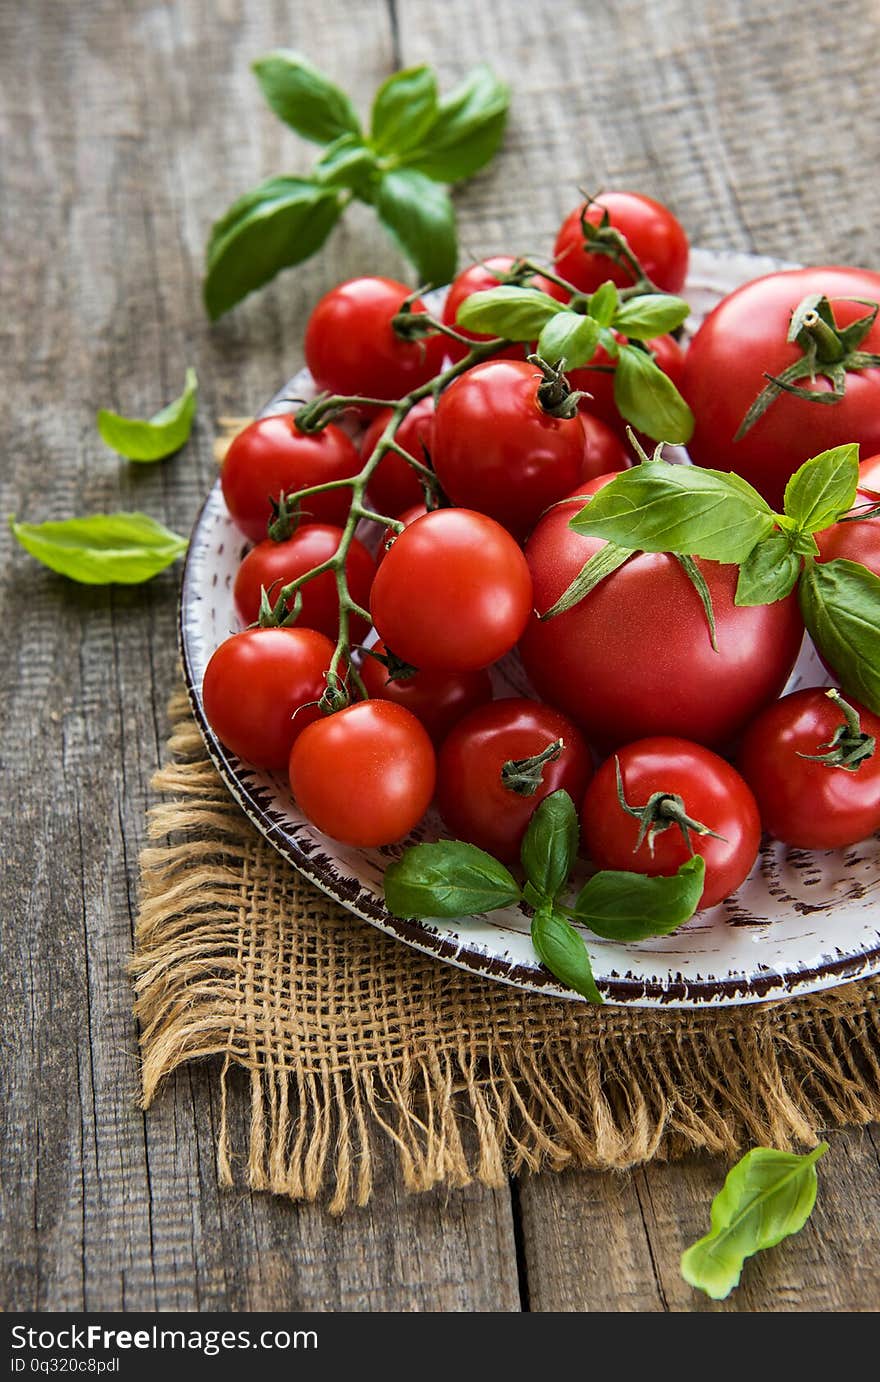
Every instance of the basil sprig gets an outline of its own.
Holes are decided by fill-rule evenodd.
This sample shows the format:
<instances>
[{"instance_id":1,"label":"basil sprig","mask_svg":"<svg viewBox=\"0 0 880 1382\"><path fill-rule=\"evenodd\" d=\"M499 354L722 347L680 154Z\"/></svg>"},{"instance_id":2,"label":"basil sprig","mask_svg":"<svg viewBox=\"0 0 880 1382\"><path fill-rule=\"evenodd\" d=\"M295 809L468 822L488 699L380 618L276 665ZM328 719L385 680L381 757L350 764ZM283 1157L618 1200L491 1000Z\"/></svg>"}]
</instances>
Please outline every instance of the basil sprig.
<instances>
[{"instance_id":1,"label":"basil sprig","mask_svg":"<svg viewBox=\"0 0 880 1382\"><path fill-rule=\"evenodd\" d=\"M151 462L165 458L180 449L189 438L195 414L198 383L195 369L187 368L184 391L178 398L155 414L149 421L129 418L105 409L99 410L96 420L97 430L107 445L130 461Z\"/></svg>"},{"instance_id":2,"label":"basil sprig","mask_svg":"<svg viewBox=\"0 0 880 1382\"><path fill-rule=\"evenodd\" d=\"M414 265L422 283L443 284L453 276L457 258L457 238L453 206L445 185L470 177L488 163L501 145L509 100L509 88L485 64L474 68L454 90L440 97L434 71L425 64L397 72L381 84L374 98L367 131L347 95L300 54L289 50L278 50L258 59L253 68L266 101L277 116L306 139L324 146L309 175L272 177L238 199L213 228L207 246L204 297L208 313L214 320L281 271L306 259L319 249L353 198L374 207L383 226Z\"/></svg>"},{"instance_id":3,"label":"basil sprig","mask_svg":"<svg viewBox=\"0 0 880 1382\"><path fill-rule=\"evenodd\" d=\"M120 512L32 524L9 519L11 531L21 546L45 566L77 582L88 584L137 584L148 580L171 564L186 551L188 541L144 514Z\"/></svg>"},{"instance_id":4,"label":"basil sprig","mask_svg":"<svg viewBox=\"0 0 880 1382\"><path fill-rule=\"evenodd\" d=\"M573 920L608 938L624 943L670 933L693 915L702 894L705 866L702 857L694 856L671 877L652 877L626 872L600 871L584 885L571 908L562 903L579 847L579 826L573 801L563 789L548 795L534 812L520 848L525 881L522 887L506 867L476 846L453 840L412 846L385 871L385 901L391 912L403 917L454 918L523 903L533 908L531 935L538 957L555 977L595 1004L604 1001L592 973L589 952Z\"/></svg>"}]
</instances>

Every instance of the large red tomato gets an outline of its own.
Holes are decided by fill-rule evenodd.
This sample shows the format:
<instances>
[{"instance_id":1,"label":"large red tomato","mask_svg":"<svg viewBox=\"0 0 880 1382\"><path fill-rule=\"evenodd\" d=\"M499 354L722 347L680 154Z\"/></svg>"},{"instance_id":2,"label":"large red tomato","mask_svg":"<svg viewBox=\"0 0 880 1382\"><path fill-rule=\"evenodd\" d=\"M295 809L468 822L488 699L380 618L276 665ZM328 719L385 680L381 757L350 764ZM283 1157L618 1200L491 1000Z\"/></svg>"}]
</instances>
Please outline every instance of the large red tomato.
<instances>
[{"instance_id":1,"label":"large red tomato","mask_svg":"<svg viewBox=\"0 0 880 1382\"><path fill-rule=\"evenodd\" d=\"M838 327L846 327L868 311L863 301L880 302L880 274L854 268L832 266L784 271L752 281L725 298L706 318L687 350L681 389L695 416L695 431L687 449L695 462L711 468L736 471L757 488L774 507L780 507L787 478L805 461L822 451L846 442L859 441L868 455L880 450L880 367L847 371L844 396L834 403L820 403L781 392L739 441L734 439L748 411L767 384L767 374L775 377L804 356L800 346L786 340L793 310L811 293L828 297ZM822 345L815 380L797 380L799 386L830 396L833 385L821 371ZM876 320L858 347L860 351L880 353L880 319Z\"/></svg>"},{"instance_id":2,"label":"large red tomato","mask_svg":"<svg viewBox=\"0 0 880 1382\"><path fill-rule=\"evenodd\" d=\"M274 604L283 586L332 558L336 553L343 534L341 529L332 525L304 524L290 538L279 542L268 538L252 549L237 571L234 584L234 599L239 616L245 625L253 624L259 616L262 588L266 589L270 602ZM338 632L339 604L334 571L327 571L301 586L302 604L297 624L303 627L316 629L335 640ZM352 538L344 567L350 594L363 608L367 607L376 566L372 556L357 538ZM356 614L350 621L350 633L354 641L362 639L370 627Z\"/></svg>"},{"instance_id":3,"label":"large red tomato","mask_svg":"<svg viewBox=\"0 0 880 1382\"><path fill-rule=\"evenodd\" d=\"M346 395L358 395L382 399L396 399L439 373L445 353L444 339L439 335L408 342L396 333L391 322L411 293L404 284L386 278L364 277L343 282L325 295L310 315L305 338L305 358L319 388ZM426 312L425 304L418 298L410 309L416 313Z\"/></svg>"},{"instance_id":4,"label":"large red tomato","mask_svg":"<svg viewBox=\"0 0 880 1382\"><path fill-rule=\"evenodd\" d=\"M385 516L396 517L405 510L423 502L424 493L421 481L415 470L396 451L388 451L382 458L368 481L369 500L376 510ZM432 394L417 403L407 414L398 428L395 437L396 444L424 465L428 465L433 447L435 404ZM365 462L370 458L392 415L390 408L378 412L368 428L361 443L361 454Z\"/></svg>"},{"instance_id":5,"label":"large red tomato","mask_svg":"<svg viewBox=\"0 0 880 1382\"><path fill-rule=\"evenodd\" d=\"M461 334L478 343L486 340L487 336L468 330L458 325L456 320L458 311L464 301L474 293L488 291L497 287L516 261L513 256L499 255L491 257L464 270L451 284L444 306L442 320ZM447 354L455 361L462 359L467 352L467 347L447 337L446 344ZM552 295L557 290L552 283L539 275L531 279L527 286ZM500 352L496 358L524 359L526 348L521 344L515 344Z\"/></svg>"},{"instance_id":6,"label":"large red tomato","mask_svg":"<svg viewBox=\"0 0 880 1382\"><path fill-rule=\"evenodd\" d=\"M605 210L608 214L611 225L623 234L646 275L664 291L675 294L680 292L686 280L689 252L687 236L679 221L666 207L644 194L612 191L604 193L587 208L586 220L598 226ZM607 255L585 250L581 221L582 203L567 216L558 233L554 253L555 265L559 275L583 292L591 293L609 279L621 287L631 286L636 278L627 265L618 265Z\"/></svg>"}]
</instances>

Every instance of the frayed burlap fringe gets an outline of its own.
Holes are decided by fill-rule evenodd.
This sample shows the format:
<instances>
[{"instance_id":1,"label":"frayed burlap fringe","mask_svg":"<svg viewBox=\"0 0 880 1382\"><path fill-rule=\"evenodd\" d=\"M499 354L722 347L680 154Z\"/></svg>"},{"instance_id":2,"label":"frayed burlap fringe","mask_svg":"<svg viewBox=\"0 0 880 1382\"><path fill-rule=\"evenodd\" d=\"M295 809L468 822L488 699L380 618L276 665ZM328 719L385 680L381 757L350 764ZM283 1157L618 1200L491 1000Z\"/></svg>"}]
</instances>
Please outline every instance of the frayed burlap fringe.
<instances>
[{"instance_id":1,"label":"frayed burlap fringe","mask_svg":"<svg viewBox=\"0 0 880 1382\"><path fill-rule=\"evenodd\" d=\"M149 1106L162 1079L185 1061L214 1056L220 1065L221 1111L218 1157L221 1181L232 1184L234 1153L230 1145L230 1074L241 1067L250 1079L250 1123L246 1162L247 1184L298 1199L328 1194L331 1211L368 1201L382 1144L395 1148L407 1188L503 1182L510 1173L561 1167L622 1168L699 1149L727 1156L748 1142L781 1147L814 1143L820 1129L880 1118L880 981L870 981L783 1004L707 1012L599 1010L539 997L473 977L414 952L353 917L305 882L250 826L213 772L182 693L172 703L171 763L157 775L155 787L169 798L152 811L151 836L163 843L143 851L141 908L133 963L142 1046L143 1104Z\"/></svg>"}]
</instances>

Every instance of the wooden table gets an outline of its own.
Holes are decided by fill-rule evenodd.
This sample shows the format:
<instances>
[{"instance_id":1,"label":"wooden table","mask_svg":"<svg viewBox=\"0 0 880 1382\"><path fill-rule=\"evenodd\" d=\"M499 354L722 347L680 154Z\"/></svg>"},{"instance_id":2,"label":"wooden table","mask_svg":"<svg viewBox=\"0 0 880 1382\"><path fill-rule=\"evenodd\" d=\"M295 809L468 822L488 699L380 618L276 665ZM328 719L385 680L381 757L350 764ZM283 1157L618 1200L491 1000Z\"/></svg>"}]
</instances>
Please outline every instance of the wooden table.
<instances>
[{"instance_id":1,"label":"wooden table","mask_svg":"<svg viewBox=\"0 0 880 1382\"><path fill-rule=\"evenodd\" d=\"M503 157L457 196L464 255L516 248L545 254L578 186L640 188L672 204L699 245L758 250L800 260L877 264L878 12L870 0L851 0L831 13L816 0L620 0L612 5L574 1L344 0L264 5L234 0L91 0L86 4L1 0L4 296L0 392L4 405L3 509L31 520L113 508L142 508L186 533L213 476L214 419L255 409L298 366L308 310L341 277L403 268L367 213L356 207L321 256L210 328L199 300L203 247L211 219L262 176L305 168L310 151L264 109L248 62L275 45L299 46L366 104L377 83L397 66L430 60L447 84L485 57L514 83L513 117ZM218 1190L214 1156L215 1082L208 1068L183 1069L145 1117L137 1110L137 1039L126 972L151 774L163 755L165 701L175 678L176 571L138 589L76 587L38 567L6 539L2 727L6 838L0 914L4 945L1 1305L6 1309L444 1311L868 1310L880 1306L880 1138L874 1128L832 1134L815 1215L801 1237L749 1264L740 1292L714 1307L679 1279L678 1253L703 1230L724 1168L707 1158L623 1175L547 1174L493 1192L480 1187L408 1197L390 1169L368 1209L333 1220L319 1207ZM179 391L187 363L197 367L202 387L194 440L178 458L157 467L128 466L104 449L93 426L99 404L144 417Z\"/></svg>"}]
</instances>

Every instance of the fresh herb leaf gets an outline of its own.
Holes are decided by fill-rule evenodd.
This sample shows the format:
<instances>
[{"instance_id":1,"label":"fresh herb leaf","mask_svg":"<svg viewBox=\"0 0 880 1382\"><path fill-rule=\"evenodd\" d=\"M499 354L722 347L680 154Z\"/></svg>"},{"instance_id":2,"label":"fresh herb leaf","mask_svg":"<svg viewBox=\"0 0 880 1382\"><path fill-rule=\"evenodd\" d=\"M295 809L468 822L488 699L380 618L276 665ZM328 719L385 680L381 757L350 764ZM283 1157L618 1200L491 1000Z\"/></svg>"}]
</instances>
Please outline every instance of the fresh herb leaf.
<instances>
[{"instance_id":1,"label":"fresh herb leaf","mask_svg":"<svg viewBox=\"0 0 880 1382\"><path fill-rule=\"evenodd\" d=\"M591 296L589 300L589 314L599 323L600 327L610 327L619 308L620 300L619 291L613 281L609 279L604 282Z\"/></svg>"},{"instance_id":2,"label":"fresh herb leaf","mask_svg":"<svg viewBox=\"0 0 880 1382\"><path fill-rule=\"evenodd\" d=\"M801 610L808 631L821 654L833 668L844 691L860 701L875 713L880 713L880 578L861 564L837 558L824 564L808 560L799 584Z\"/></svg>"},{"instance_id":3,"label":"fresh herb leaf","mask_svg":"<svg viewBox=\"0 0 880 1382\"><path fill-rule=\"evenodd\" d=\"M255 61L252 66L268 105L279 118L308 140L321 144L329 143L345 133L360 134L360 122L348 96L303 56L295 51L282 49L274 51Z\"/></svg>"},{"instance_id":4,"label":"fresh herb leaf","mask_svg":"<svg viewBox=\"0 0 880 1382\"><path fill-rule=\"evenodd\" d=\"M577 814L573 801L566 791L559 790L549 795L541 802L532 816L521 846L521 860L529 882L544 898L555 899L566 883L578 850L579 830Z\"/></svg>"},{"instance_id":5,"label":"fresh herb leaf","mask_svg":"<svg viewBox=\"0 0 880 1382\"><path fill-rule=\"evenodd\" d=\"M361 198L369 200L372 194L368 189L377 167L376 155L357 135L347 134L327 146L314 165L313 172L314 179L325 187L345 187L353 189Z\"/></svg>"},{"instance_id":6,"label":"fresh herb leaf","mask_svg":"<svg viewBox=\"0 0 880 1382\"><path fill-rule=\"evenodd\" d=\"M677 329L686 319L690 311L689 304L681 298L661 293L640 295L630 299L620 305L611 323L614 328L629 338L648 341Z\"/></svg>"},{"instance_id":7,"label":"fresh herb leaf","mask_svg":"<svg viewBox=\"0 0 880 1382\"><path fill-rule=\"evenodd\" d=\"M390 911L399 916L456 918L504 907L520 900L522 894L518 884L507 869L490 855L473 845L458 841L441 841L412 846L386 869L384 878L385 900Z\"/></svg>"},{"instance_id":8,"label":"fresh herb leaf","mask_svg":"<svg viewBox=\"0 0 880 1382\"><path fill-rule=\"evenodd\" d=\"M711 1207L711 1232L685 1251L681 1259L681 1272L686 1281L716 1300L725 1299L738 1284L746 1258L800 1231L811 1214L817 1195L816 1163L828 1149L828 1144L823 1142L807 1155L800 1155L762 1147L752 1148L729 1172Z\"/></svg>"},{"instance_id":9,"label":"fresh herb leaf","mask_svg":"<svg viewBox=\"0 0 880 1382\"><path fill-rule=\"evenodd\" d=\"M451 200L446 190L422 174L412 169L400 169L385 174L380 182L376 199L376 209L383 223L415 266L422 282L438 285L448 282L454 274L457 257L457 244L454 212Z\"/></svg>"},{"instance_id":10,"label":"fresh herb leaf","mask_svg":"<svg viewBox=\"0 0 880 1382\"><path fill-rule=\"evenodd\" d=\"M494 157L503 137L510 94L509 87L495 75L487 65L481 64L473 69L457 87L440 100L435 118L423 135L421 146L406 153L401 161L436 181L453 183L472 176Z\"/></svg>"},{"instance_id":11,"label":"fresh herb leaf","mask_svg":"<svg viewBox=\"0 0 880 1382\"><path fill-rule=\"evenodd\" d=\"M105 409L98 411L96 422L99 433L106 444L129 460L141 462L151 462L165 458L180 449L189 438L195 414L198 383L195 369L187 368L184 391L181 395L147 421L128 418Z\"/></svg>"},{"instance_id":12,"label":"fresh herb leaf","mask_svg":"<svg viewBox=\"0 0 880 1382\"><path fill-rule=\"evenodd\" d=\"M632 549L621 547L607 541L588 560L563 593L547 611L539 615L540 621L546 621L566 612L582 601L600 582L615 571L634 555Z\"/></svg>"},{"instance_id":13,"label":"fresh herb leaf","mask_svg":"<svg viewBox=\"0 0 880 1382\"><path fill-rule=\"evenodd\" d=\"M773 603L788 596L796 584L801 568L801 559L791 548L788 538L784 533L771 532L768 536L759 541L741 564L738 579L735 600L737 606L753 606Z\"/></svg>"},{"instance_id":14,"label":"fresh herb leaf","mask_svg":"<svg viewBox=\"0 0 880 1382\"><path fill-rule=\"evenodd\" d=\"M641 873L608 870L597 872L581 889L573 909L578 921L600 936L614 941L631 942L670 933L692 917L698 906L704 887L705 862L701 855L694 855L679 867L675 875L650 877Z\"/></svg>"},{"instance_id":15,"label":"fresh herb leaf","mask_svg":"<svg viewBox=\"0 0 880 1382\"><path fill-rule=\"evenodd\" d=\"M456 320L458 325L472 331L487 335L498 335L514 341L531 341L540 335L547 322L554 316L566 310L556 300L535 289L508 284L472 294L459 307Z\"/></svg>"},{"instance_id":16,"label":"fresh herb leaf","mask_svg":"<svg viewBox=\"0 0 880 1382\"><path fill-rule=\"evenodd\" d=\"M542 358L564 370L578 368L586 364L594 354L599 340L600 326L592 317L566 311L562 311L550 317L540 334L538 342L538 353Z\"/></svg>"},{"instance_id":17,"label":"fresh herb leaf","mask_svg":"<svg viewBox=\"0 0 880 1382\"><path fill-rule=\"evenodd\" d=\"M372 112L370 142L379 154L402 154L417 147L437 118L438 104L437 80L434 71L429 67L422 65L396 72L381 85L375 95Z\"/></svg>"},{"instance_id":18,"label":"fresh herb leaf","mask_svg":"<svg viewBox=\"0 0 880 1382\"><path fill-rule=\"evenodd\" d=\"M171 564L187 550L187 541L144 514L120 512L37 524L21 523L10 517L10 528L17 541L43 565L77 582L88 584L137 584L146 581Z\"/></svg>"},{"instance_id":19,"label":"fresh herb leaf","mask_svg":"<svg viewBox=\"0 0 880 1382\"><path fill-rule=\"evenodd\" d=\"M540 960L555 977L596 1005L605 1001L596 985L587 949L582 937L566 917L548 903L536 910L532 921L531 934L532 942Z\"/></svg>"},{"instance_id":20,"label":"fresh herb leaf","mask_svg":"<svg viewBox=\"0 0 880 1382\"><path fill-rule=\"evenodd\" d=\"M684 445L690 440L694 425L693 414L673 383L646 351L634 346L625 345L620 348L618 362L614 375L614 401L621 415L636 428L655 440Z\"/></svg>"},{"instance_id":21,"label":"fresh herb leaf","mask_svg":"<svg viewBox=\"0 0 880 1382\"><path fill-rule=\"evenodd\" d=\"M827 450L804 463L788 480L784 497L784 512L802 531L812 534L829 526L850 509L855 501L859 474L858 464L859 446L854 443Z\"/></svg>"}]
</instances>

